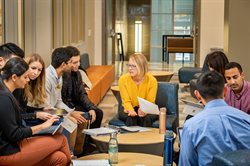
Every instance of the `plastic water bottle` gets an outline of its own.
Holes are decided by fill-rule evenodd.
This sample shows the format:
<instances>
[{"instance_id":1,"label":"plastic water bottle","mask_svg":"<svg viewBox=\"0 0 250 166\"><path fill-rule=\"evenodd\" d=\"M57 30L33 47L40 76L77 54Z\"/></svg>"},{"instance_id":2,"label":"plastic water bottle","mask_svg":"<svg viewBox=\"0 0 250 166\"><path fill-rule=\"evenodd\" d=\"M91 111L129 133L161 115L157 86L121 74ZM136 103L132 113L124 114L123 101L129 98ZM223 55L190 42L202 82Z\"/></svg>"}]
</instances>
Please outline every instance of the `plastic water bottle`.
<instances>
[{"instance_id":1,"label":"plastic water bottle","mask_svg":"<svg viewBox=\"0 0 250 166\"><path fill-rule=\"evenodd\" d=\"M117 137L117 133L111 133L109 143L109 147L108 151L109 155L109 163L112 164L117 164L118 162L118 144Z\"/></svg>"},{"instance_id":2,"label":"plastic water bottle","mask_svg":"<svg viewBox=\"0 0 250 166\"><path fill-rule=\"evenodd\" d=\"M167 130L164 137L165 138L164 141L164 161L163 165L166 166L172 166L173 164L173 149L174 135L172 130Z\"/></svg>"}]
</instances>

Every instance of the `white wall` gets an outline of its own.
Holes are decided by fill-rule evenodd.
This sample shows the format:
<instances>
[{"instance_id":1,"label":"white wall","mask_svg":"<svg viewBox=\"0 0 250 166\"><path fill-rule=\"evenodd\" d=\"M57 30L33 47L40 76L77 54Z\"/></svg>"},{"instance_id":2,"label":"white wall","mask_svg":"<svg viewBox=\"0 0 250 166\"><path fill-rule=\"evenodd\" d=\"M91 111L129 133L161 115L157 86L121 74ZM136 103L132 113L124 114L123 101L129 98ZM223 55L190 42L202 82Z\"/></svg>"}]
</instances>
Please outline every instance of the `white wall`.
<instances>
[{"instance_id":1,"label":"white wall","mask_svg":"<svg viewBox=\"0 0 250 166\"><path fill-rule=\"evenodd\" d=\"M32 53L36 53L40 54L43 58L47 66L51 61L51 56L53 44L52 27L52 1L50 0L26 0L25 3L25 51L26 55L28 55Z\"/></svg>"},{"instance_id":2,"label":"white wall","mask_svg":"<svg viewBox=\"0 0 250 166\"><path fill-rule=\"evenodd\" d=\"M201 6L200 33L200 54L199 52L200 58L200 66L202 66L206 55L210 52L210 49L215 47L218 48L223 48L224 42L224 0L201 0Z\"/></svg>"}]
</instances>

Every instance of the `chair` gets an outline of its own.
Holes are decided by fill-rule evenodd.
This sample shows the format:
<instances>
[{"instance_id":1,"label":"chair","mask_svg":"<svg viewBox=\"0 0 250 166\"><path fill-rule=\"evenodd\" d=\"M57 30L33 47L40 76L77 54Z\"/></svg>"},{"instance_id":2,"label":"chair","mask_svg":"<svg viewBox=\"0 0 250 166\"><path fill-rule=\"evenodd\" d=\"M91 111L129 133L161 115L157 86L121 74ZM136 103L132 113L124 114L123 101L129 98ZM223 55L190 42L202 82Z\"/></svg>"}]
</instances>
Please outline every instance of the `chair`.
<instances>
[{"instance_id":1,"label":"chair","mask_svg":"<svg viewBox=\"0 0 250 166\"><path fill-rule=\"evenodd\" d=\"M250 149L241 149L243 150L239 150L233 151L220 153L214 156L212 162L211 166L222 166L220 165L227 166L234 166L238 165L243 166L249 166L250 164Z\"/></svg>"},{"instance_id":2,"label":"chair","mask_svg":"<svg viewBox=\"0 0 250 166\"><path fill-rule=\"evenodd\" d=\"M179 125L179 116L178 109L179 111L178 104L178 93L179 85L175 83L163 82L158 82L158 87L156 99L156 104L160 107L158 108L164 107L168 108L167 109L166 129L175 131L176 133L176 127L180 126ZM124 126L125 124L123 121L119 120L118 115L118 113L109 123L110 125L119 126ZM121 111L122 105L122 103L121 98L119 93L115 93L117 94L115 95L118 101L118 111ZM159 127L159 122L158 120L153 123L152 127L157 128Z\"/></svg>"},{"instance_id":3,"label":"chair","mask_svg":"<svg viewBox=\"0 0 250 166\"><path fill-rule=\"evenodd\" d=\"M183 53L182 63L184 66L184 53L193 53L193 37L189 35L163 35L162 42L163 53L162 54L162 59L163 61L167 61L168 64L169 62L169 53Z\"/></svg>"},{"instance_id":4,"label":"chair","mask_svg":"<svg viewBox=\"0 0 250 166\"><path fill-rule=\"evenodd\" d=\"M88 53L82 53L84 54L80 55L80 67L85 70L90 67L89 61L89 57Z\"/></svg>"}]
</instances>

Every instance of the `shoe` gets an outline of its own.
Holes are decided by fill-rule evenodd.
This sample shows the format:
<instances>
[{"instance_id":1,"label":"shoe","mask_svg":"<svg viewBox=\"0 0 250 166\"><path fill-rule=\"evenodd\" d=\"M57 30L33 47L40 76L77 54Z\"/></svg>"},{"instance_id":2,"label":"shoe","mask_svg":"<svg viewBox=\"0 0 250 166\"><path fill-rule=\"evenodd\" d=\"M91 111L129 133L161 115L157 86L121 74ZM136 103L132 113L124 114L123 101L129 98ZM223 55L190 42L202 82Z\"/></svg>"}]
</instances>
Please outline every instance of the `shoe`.
<instances>
[{"instance_id":1,"label":"shoe","mask_svg":"<svg viewBox=\"0 0 250 166\"><path fill-rule=\"evenodd\" d=\"M71 155L71 160L74 160L78 158L78 157L72 154Z\"/></svg>"}]
</instances>

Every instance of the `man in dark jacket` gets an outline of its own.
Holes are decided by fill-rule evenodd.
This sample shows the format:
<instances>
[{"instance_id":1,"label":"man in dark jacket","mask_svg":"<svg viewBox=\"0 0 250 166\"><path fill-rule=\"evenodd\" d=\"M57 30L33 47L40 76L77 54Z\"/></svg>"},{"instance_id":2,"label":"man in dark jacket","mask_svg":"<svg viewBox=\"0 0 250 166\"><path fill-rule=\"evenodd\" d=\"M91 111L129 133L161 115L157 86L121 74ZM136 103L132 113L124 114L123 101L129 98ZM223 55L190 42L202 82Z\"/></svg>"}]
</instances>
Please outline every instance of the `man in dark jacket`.
<instances>
[{"instance_id":1,"label":"man in dark jacket","mask_svg":"<svg viewBox=\"0 0 250 166\"><path fill-rule=\"evenodd\" d=\"M103 111L96 107L89 99L86 92L83 84L80 72L78 71L80 64L80 53L78 49L72 46L68 46L67 49L69 54L73 55L72 56L71 60L72 66L71 72L67 72L63 74L63 78L62 95L63 102L71 108L75 108L75 110L80 110L81 112L77 111L76 112L72 112L71 114L76 120L81 122L84 117L82 116L83 112L88 112L91 116L92 117L91 122L90 128L97 128L101 126L101 124L103 116Z\"/></svg>"}]
</instances>

